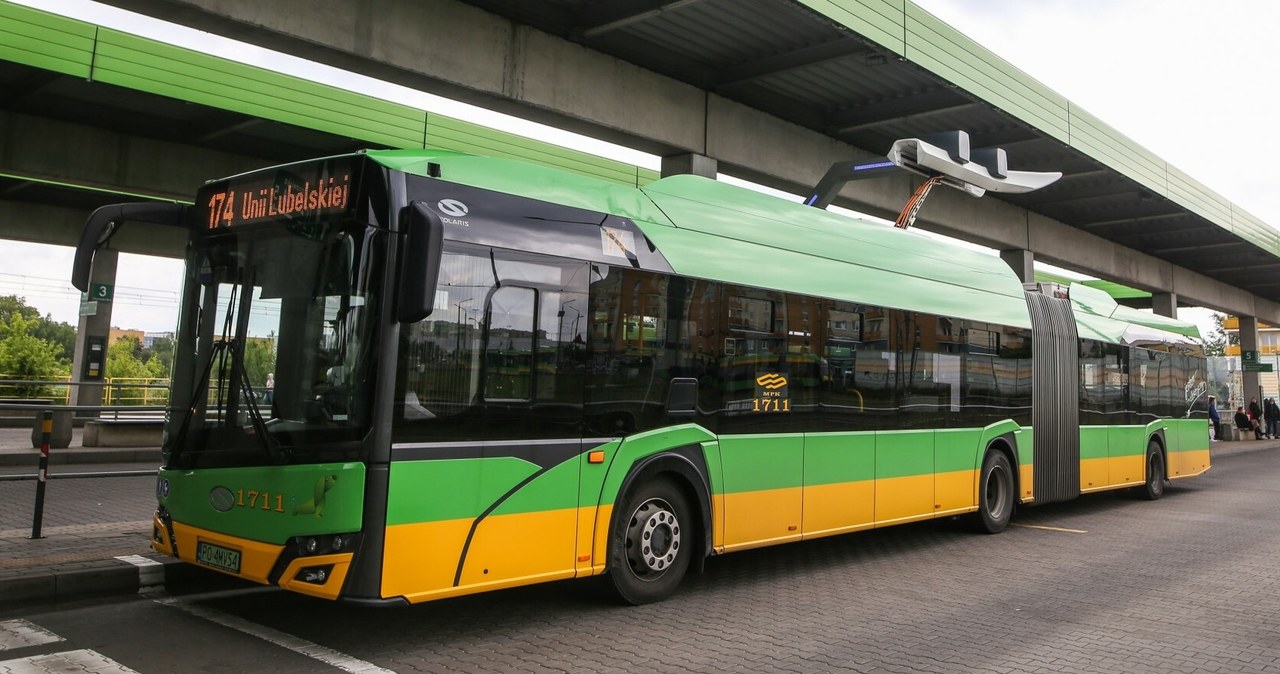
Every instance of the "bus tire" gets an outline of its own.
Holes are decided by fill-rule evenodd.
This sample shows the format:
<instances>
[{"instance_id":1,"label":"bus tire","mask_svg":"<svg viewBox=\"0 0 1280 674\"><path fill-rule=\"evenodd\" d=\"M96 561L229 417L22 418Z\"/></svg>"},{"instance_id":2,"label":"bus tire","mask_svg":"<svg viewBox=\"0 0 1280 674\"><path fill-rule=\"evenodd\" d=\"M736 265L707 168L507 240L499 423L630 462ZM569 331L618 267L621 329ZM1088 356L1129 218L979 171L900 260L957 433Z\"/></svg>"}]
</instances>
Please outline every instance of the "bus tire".
<instances>
[{"instance_id":1,"label":"bus tire","mask_svg":"<svg viewBox=\"0 0 1280 674\"><path fill-rule=\"evenodd\" d=\"M1014 483L1012 469L1008 459L1003 452L996 450L989 450L984 459L980 476L978 499L978 527L981 532L993 534L1003 531L1007 526L1011 518L1014 502Z\"/></svg>"},{"instance_id":2,"label":"bus tire","mask_svg":"<svg viewBox=\"0 0 1280 674\"><path fill-rule=\"evenodd\" d=\"M1154 438L1149 441L1145 457L1146 473L1146 481L1141 493L1146 500L1158 500L1163 496L1165 485L1165 460L1159 444Z\"/></svg>"},{"instance_id":3,"label":"bus tire","mask_svg":"<svg viewBox=\"0 0 1280 674\"><path fill-rule=\"evenodd\" d=\"M696 538L696 528L693 524L693 513L683 492L668 479L658 478L638 483L627 495L611 532L609 575L613 588L620 599L629 604L638 605L659 601L671 595L681 582L689 565Z\"/></svg>"}]
</instances>

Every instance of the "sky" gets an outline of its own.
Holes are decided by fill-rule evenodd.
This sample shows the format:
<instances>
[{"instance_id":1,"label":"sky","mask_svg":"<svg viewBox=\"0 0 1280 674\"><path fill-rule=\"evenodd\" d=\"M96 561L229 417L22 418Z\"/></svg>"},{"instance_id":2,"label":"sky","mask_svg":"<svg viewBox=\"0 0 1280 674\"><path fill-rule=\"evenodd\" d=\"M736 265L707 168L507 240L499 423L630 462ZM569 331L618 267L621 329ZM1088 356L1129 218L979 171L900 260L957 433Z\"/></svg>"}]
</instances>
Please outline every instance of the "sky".
<instances>
[{"instance_id":1,"label":"sky","mask_svg":"<svg viewBox=\"0 0 1280 674\"><path fill-rule=\"evenodd\" d=\"M1251 0L1015 0L916 0L919 5L1231 201L1273 226L1280 225L1280 191L1271 185L1270 155L1280 157L1280 138L1270 129L1277 112L1270 65L1276 62L1274 28L1280 24L1280 3ZM510 131L545 138L555 135L565 145L650 168L658 168L658 157L574 134L567 134L478 108L138 16L83 0L14 0L24 4L375 95ZM19 294L56 319L75 323L80 298L67 281L72 260L70 248L4 242L0 247L0 294ZM173 328L180 273L178 261L121 255L112 324L122 327L164 332ZM1179 316L1199 323L1203 333L1210 327L1209 312L1182 309Z\"/></svg>"}]
</instances>

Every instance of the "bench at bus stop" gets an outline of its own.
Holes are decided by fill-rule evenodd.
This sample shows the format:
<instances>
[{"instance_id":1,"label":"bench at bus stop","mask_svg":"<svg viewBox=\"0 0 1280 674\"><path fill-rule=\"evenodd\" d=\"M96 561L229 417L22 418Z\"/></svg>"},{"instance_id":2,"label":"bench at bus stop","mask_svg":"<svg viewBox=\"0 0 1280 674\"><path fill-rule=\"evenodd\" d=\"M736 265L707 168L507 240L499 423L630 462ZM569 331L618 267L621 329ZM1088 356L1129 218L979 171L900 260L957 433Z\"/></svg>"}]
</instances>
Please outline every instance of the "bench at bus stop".
<instances>
[{"instance_id":1,"label":"bench at bus stop","mask_svg":"<svg viewBox=\"0 0 1280 674\"><path fill-rule=\"evenodd\" d=\"M1233 425L1224 424L1221 429L1223 441L1232 441L1255 440L1256 436L1252 430L1242 429Z\"/></svg>"},{"instance_id":2,"label":"bench at bus stop","mask_svg":"<svg viewBox=\"0 0 1280 674\"><path fill-rule=\"evenodd\" d=\"M159 447L162 441L164 418L136 418L106 418L85 420L81 444L85 447Z\"/></svg>"}]
</instances>

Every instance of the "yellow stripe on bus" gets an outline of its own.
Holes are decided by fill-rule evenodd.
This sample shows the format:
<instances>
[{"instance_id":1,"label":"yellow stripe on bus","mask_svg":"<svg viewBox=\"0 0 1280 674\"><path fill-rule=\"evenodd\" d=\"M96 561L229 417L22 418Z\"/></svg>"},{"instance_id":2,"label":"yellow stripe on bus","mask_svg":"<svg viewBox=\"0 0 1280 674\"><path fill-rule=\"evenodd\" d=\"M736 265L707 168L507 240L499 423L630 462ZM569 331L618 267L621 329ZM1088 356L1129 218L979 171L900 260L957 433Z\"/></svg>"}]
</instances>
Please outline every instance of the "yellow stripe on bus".
<instances>
[{"instance_id":1,"label":"yellow stripe on bus","mask_svg":"<svg viewBox=\"0 0 1280 674\"><path fill-rule=\"evenodd\" d=\"M806 486L804 493L803 534L805 538L833 535L866 529L872 527L875 483L870 480L843 483Z\"/></svg>"},{"instance_id":2,"label":"yellow stripe on bus","mask_svg":"<svg viewBox=\"0 0 1280 674\"><path fill-rule=\"evenodd\" d=\"M1032 463L1028 462L1018 466L1020 483L1020 501L1024 503L1034 501L1034 467Z\"/></svg>"},{"instance_id":3,"label":"yellow stripe on bus","mask_svg":"<svg viewBox=\"0 0 1280 674\"><path fill-rule=\"evenodd\" d=\"M965 470L940 473L935 475L934 505L934 514L939 515L976 510L977 502L977 497L979 470Z\"/></svg>"},{"instance_id":4,"label":"yellow stripe on bus","mask_svg":"<svg viewBox=\"0 0 1280 674\"><path fill-rule=\"evenodd\" d=\"M933 496L935 474L921 475L879 479L876 483L875 514L876 526L882 526L932 517L935 510Z\"/></svg>"},{"instance_id":5,"label":"yellow stripe on bus","mask_svg":"<svg viewBox=\"0 0 1280 674\"><path fill-rule=\"evenodd\" d=\"M473 520L468 518L433 522L394 525L386 527L383 560L382 591L383 597L408 596L432 589L451 588L462 549Z\"/></svg>"},{"instance_id":6,"label":"yellow stripe on bus","mask_svg":"<svg viewBox=\"0 0 1280 674\"><path fill-rule=\"evenodd\" d=\"M1200 475L1210 469L1211 465L1210 450L1206 448L1201 450L1193 450L1167 453L1169 466L1167 471L1169 479L1178 479Z\"/></svg>"},{"instance_id":7,"label":"yellow stripe on bus","mask_svg":"<svg viewBox=\"0 0 1280 674\"><path fill-rule=\"evenodd\" d=\"M383 597L403 596L411 602L416 602L585 575L592 573L590 560L584 564L585 572L578 574L578 525L581 520L592 521L597 508L566 509L507 515L492 515L483 519L471 535L458 585L454 586L459 560L474 520L467 519L387 526L382 584Z\"/></svg>"},{"instance_id":8,"label":"yellow stripe on bus","mask_svg":"<svg viewBox=\"0 0 1280 674\"><path fill-rule=\"evenodd\" d=\"M724 529L723 548L727 551L740 550L793 541L800 539L802 487L730 493L724 495Z\"/></svg>"}]
</instances>

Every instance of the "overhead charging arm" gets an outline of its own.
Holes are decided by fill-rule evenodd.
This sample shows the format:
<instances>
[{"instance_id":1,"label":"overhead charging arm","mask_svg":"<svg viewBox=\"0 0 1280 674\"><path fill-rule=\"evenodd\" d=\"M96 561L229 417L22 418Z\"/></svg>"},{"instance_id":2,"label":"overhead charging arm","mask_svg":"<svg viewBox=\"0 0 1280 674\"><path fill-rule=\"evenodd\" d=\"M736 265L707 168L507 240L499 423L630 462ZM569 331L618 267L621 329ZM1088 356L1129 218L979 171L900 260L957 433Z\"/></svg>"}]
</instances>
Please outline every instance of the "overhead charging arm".
<instances>
[{"instance_id":1,"label":"overhead charging arm","mask_svg":"<svg viewBox=\"0 0 1280 674\"><path fill-rule=\"evenodd\" d=\"M72 283L80 291L87 292L93 258L97 249L108 242L119 230L125 220L139 221L185 228L188 224L186 215L189 207L184 204L161 202L136 203L116 204L99 207L89 217L82 232L75 254L72 273Z\"/></svg>"},{"instance_id":2,"label":"overhead charging arm","mask_svg":"<svg viewBox=\"0 0 1280 674\"><path fill-rule=\"evenodd\" d=\"M912 222L930 188L937 184L947 185L979 198L988 191L1007 194L1025 193L1047 186L1062 177L1061 172L1009 171L1006 151L1001 148L983 148L971 151L968 132L958 130L895 141L886 156L888 160L868 163L836 162L824 176L804 204L824 209L832 203L845 183L855 180L882 177L905 170L929 178L904 208L899 217L899 226L904 228Z\"/></svg>"}]
</instances>

